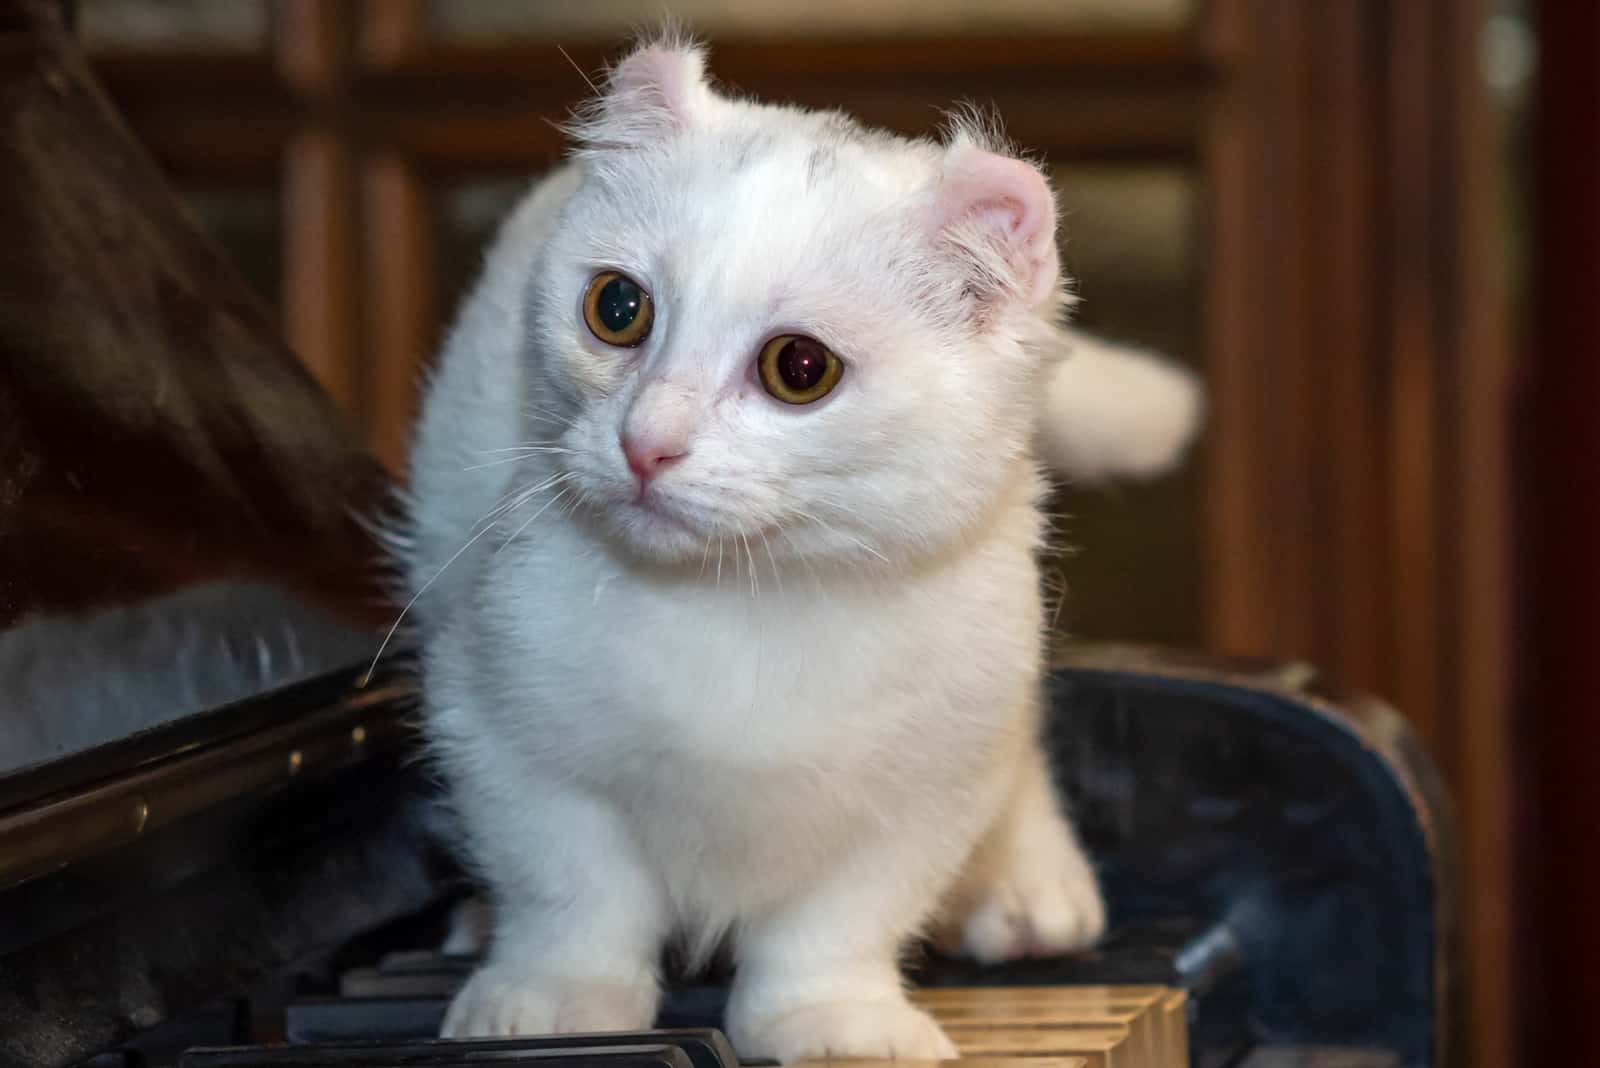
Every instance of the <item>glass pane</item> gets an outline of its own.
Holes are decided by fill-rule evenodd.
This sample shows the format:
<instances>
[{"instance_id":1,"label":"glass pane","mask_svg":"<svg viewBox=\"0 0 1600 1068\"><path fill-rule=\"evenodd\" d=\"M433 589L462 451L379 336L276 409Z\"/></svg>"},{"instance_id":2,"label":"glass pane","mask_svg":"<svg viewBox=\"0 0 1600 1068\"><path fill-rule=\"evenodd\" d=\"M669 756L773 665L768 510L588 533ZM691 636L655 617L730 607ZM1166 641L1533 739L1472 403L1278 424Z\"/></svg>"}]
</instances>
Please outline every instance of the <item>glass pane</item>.
<instances>
[{"instance_id":1,"label":"glass pane","mask_svg":"<svg viewBox=\"0 0 1600 1068\"><path fill-rule=\"evenodd\" d=\"M191 212L213 240L220 245L256 292L274 308L279 308L282 267L282 223L280 199L275 189L268 187L190 187L181 190L182 197Z\"/></svg>"},{"instance_id":2,"label":"glass pane","mask_svg":"<svg viewBox=\"0 0 1600 1068\"><path fill-rule=\"evenodd\" d=\"M1084 31L1101 29L1172 28L1182 25L1191 14L1195 0L891 0L816 0L800 5L787 0L678 0L670 10L698 32L715 35L808 35L930 33L999 33L1023 30ZM491 38L505 35L610 37L624 35L659 18L663 7L658 0L614 0L604 3L582 0L429 0L433 24L446 35L467 38Z\"/></svg>"},{"instance_id":3,"label":"glass pane","mask_svg":"<svg viewBox=\"0 0 1600 1068\"><path fill-rule=\"evenodd\" d=\"M1193 235L1198 192L1193 175L1179 168L1071 165L1056 168L1054 178L1062 200L1064 257L1081 299L1075 321L1088 332L1158 351L1181 363L1195 366L1200 354L1197 286ZM1177 474L1146 483L1120 483L1102 488L1066 488L1051 503L1059 521L1052 567L1066 588L1057 619L1058 633L1075 637L1196 645L1202 638L1199 472L1193 456Z\"/></svg>"},{"instance_id":4,"label":"glass pane","mask_svg":"<svg viewBox=\"0 0 1600 1068\"><path fill-rule=\"evenodd\" d=\"M1156 350L1186 365L1198 361L1198 312L1193 232L1198 190L1190 172L1173 167L1073 165L1054 170L1062 201L1065 258L1081 298L1076 319L1087 331ZM1201 640L1199 471L1192 459L1179 473L1149 483L1123 483L1103 488L1065 488L1052 499L1051 510L1060 518L1057 544L1047 559L1050 573L1068 592L1055 619L1059 633L1076 637L1194 645ZM487 242L528 184L521 178L468 180L446 188L441 200L443 306L450 315L478 274Z\"/></svg>"},{"instance_id":5,"label":"glass pane","mask_svg":"<svg viewBox=\"0 0 1600 1068\"><path fill-rule=\"evenodd\" d=\"M265 0L77 0L78 32L89 47L127 48L185 46L210 48L255 46L266 40L267 14Z\"/></svg>"}]
</instances>

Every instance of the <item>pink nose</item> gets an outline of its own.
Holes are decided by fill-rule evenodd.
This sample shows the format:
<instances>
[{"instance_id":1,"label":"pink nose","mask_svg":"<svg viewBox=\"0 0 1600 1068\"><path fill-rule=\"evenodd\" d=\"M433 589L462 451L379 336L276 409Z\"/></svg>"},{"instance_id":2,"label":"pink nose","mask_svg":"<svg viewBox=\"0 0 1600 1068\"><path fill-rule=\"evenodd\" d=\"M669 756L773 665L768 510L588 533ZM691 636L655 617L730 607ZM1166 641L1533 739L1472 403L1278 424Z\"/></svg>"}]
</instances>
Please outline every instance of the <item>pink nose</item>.
<instances>
[{"instance_id":1,"label":"pink nose","mask_svg":"<svg viewBox=\"0 0 1600 1068\"><path fill-rule=\"evenodd\" d=\"M639 439L624 437L621 442L621 447L630 469L644 485L670 464L682 458L688 450L682 444L658 439Z\"/></svg>"}]
</instances>

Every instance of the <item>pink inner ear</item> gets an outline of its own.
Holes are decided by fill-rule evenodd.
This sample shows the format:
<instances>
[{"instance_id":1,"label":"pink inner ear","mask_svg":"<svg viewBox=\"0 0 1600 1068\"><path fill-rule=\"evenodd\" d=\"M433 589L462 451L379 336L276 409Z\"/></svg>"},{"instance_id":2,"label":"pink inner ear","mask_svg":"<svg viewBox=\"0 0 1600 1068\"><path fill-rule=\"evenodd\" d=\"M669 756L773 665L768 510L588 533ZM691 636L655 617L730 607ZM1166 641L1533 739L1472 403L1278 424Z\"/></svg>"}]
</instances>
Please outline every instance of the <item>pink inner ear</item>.
<instances>
[{"instance_id":1,"label":"pink inner ear","mask_svg":"<svg viewBox=\"0 0 1600 1068\"><path fill-rule=\"evenodd\" d=\"M1019 273L1020 288L1032 305L1045 300L1057 282L1059 267L1056 251L1054 204L1047 182L1035 168L1021 161L974 148L948 164L937 202L938 225L944 229L964 220L973 220L990 232L1012 251L1011 261Z\"/></svg>"},{"instance_id":2,"label":"pink inner ear","mask_svg":"<svg viewBox=\"0 0 1600 1068\"><path fill-rule=\"evenodd\" d=\"M610 85L613 91L644 98L664 109L674 123L681 126L687 124L694 102L693 93L703 79L703 58L697 50L668 48L658 45L650 45L636 51L620 62L612 73Z\"/></svg>"}]
</instances>

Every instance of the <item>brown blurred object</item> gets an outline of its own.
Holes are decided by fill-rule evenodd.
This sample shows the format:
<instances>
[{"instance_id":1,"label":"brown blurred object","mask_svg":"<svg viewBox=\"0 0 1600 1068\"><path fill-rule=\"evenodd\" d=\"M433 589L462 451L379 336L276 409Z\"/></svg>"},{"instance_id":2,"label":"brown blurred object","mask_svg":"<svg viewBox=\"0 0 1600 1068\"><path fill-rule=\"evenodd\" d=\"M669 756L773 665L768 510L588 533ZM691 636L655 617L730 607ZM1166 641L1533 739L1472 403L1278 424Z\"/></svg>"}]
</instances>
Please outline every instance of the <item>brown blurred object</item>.
<instances>
[{"instance_id":1,"label":"brown blurred object","mask_svg":"<svg viewBox=\"0 0 1600 1068\"><path fill-rule=\"evenodd\" d=\"M1062 565L1073 589L1070 630L1098 637L1175 640L1225 652L1304 659L1403 708L1436 755L1460 800L1466 849L1469 1034L1465 1044L1478 1065L1513 1061L1513 921L1524 889L1512 880L1508 388L1511 302L1498 119L1484 83L1481 48L1492 0L1200 0L1141 5L1157 15L1083 23L925 19L910 28L816 23L801 35L746 14L711 31L717 77L756 95L842 108L906 133L932 130L939 106L966 97L997 106L1014 138L1069 176L1102 168L1116 187L1136 168L1191 221L1159 241L1184 248L1167 287L1134 294L1131 273L1105 281L1083 271L1089 325L1170 349L1204 369L1213 410L1202 456L1177 481L1064 500L1085 554ZM620 44L596 6L581 29L554 39L557 14L531 18L532 32L458 33L470 4L443 18L449 0L283 0L271 5L231 2L205 41L100 45L95 67L138 134L177 182L246 188L274 183L282 200L282 312L290 342L392 470L401 471L414 391L477 246L454 240L440 220L477 211L468 194L515 195L505 176L536 172L556 160L562 145L552 124L589 90L576 70L595 72Z\"/></svg>"},{"instance_id":2,"label":"brown blurred object","mask_svg":"<svg viewBox=\"0 0 1600 1068\"><path fill-rule=\"evenodd\" d=\"M383 477L282 342L269 311L191 220L90 78L47 1L0 5L5 46L0 161L0 324L0 506L0 631L27 614L84 613L207 584L276 581L339 614L366 621L384 617L371 540L358 523L358 512L376 515L386 489ZM54 25L55 41L38 32Z\"/></svg>"},{"instance_id":3,"label":"brown blurred object","mask_svg":"<svg viewBox=\"0 0 1600 1068\"><path fill-rule=\"evenodd\" d=\"M1534 157L1534 232L1538 250L1530 307L1529 342L1519 378L1516 445L1517 589L1517 737L1526 753L1516 859L1524 885L1519 919L1523 1013L1518 1043L1528 1064L1600 1064L1600 1039L1569 1022L1587 1018L1600 996L1595 962L1600 959L1600 852L1596 848L1596 820L1600 810L1600 675L1595 668L1600 641L1600 273L1600 6L1551 1L1538 12L1541 49Z\"/></svg>"}]
</instances>

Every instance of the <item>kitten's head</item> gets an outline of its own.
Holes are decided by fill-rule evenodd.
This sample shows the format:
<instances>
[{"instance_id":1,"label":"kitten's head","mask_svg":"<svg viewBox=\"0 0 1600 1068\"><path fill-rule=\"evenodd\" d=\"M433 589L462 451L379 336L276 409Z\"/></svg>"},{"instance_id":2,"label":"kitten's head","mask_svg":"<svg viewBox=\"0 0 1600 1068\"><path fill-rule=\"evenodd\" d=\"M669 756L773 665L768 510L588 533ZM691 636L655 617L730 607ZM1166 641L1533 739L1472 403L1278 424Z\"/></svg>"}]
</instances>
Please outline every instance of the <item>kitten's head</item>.
<instances>
[{"instance_id":1,"label":"kitten's head","mask_svg":"<svg viewBox=\"0 0 1600 1068\"><path fill-rule=\"evenodd\" d=\"M1038 169L1001 151L976 123L956 122L944 142L908 140L865 129L843 116L729 99L707 86L699 49L666 41L641 47L613 69L605 90L573 126L583 178L562 209L532 280L534 402L528 434L547 437L551 414L565 424L559 443L583 517L626 553L656 562L700 562L718 539L775 558L905 563L943 551L985 523L1029 456L1056 319L1065 301L1055 240L1055 202Z\"/></svg>"}]
</instances>

